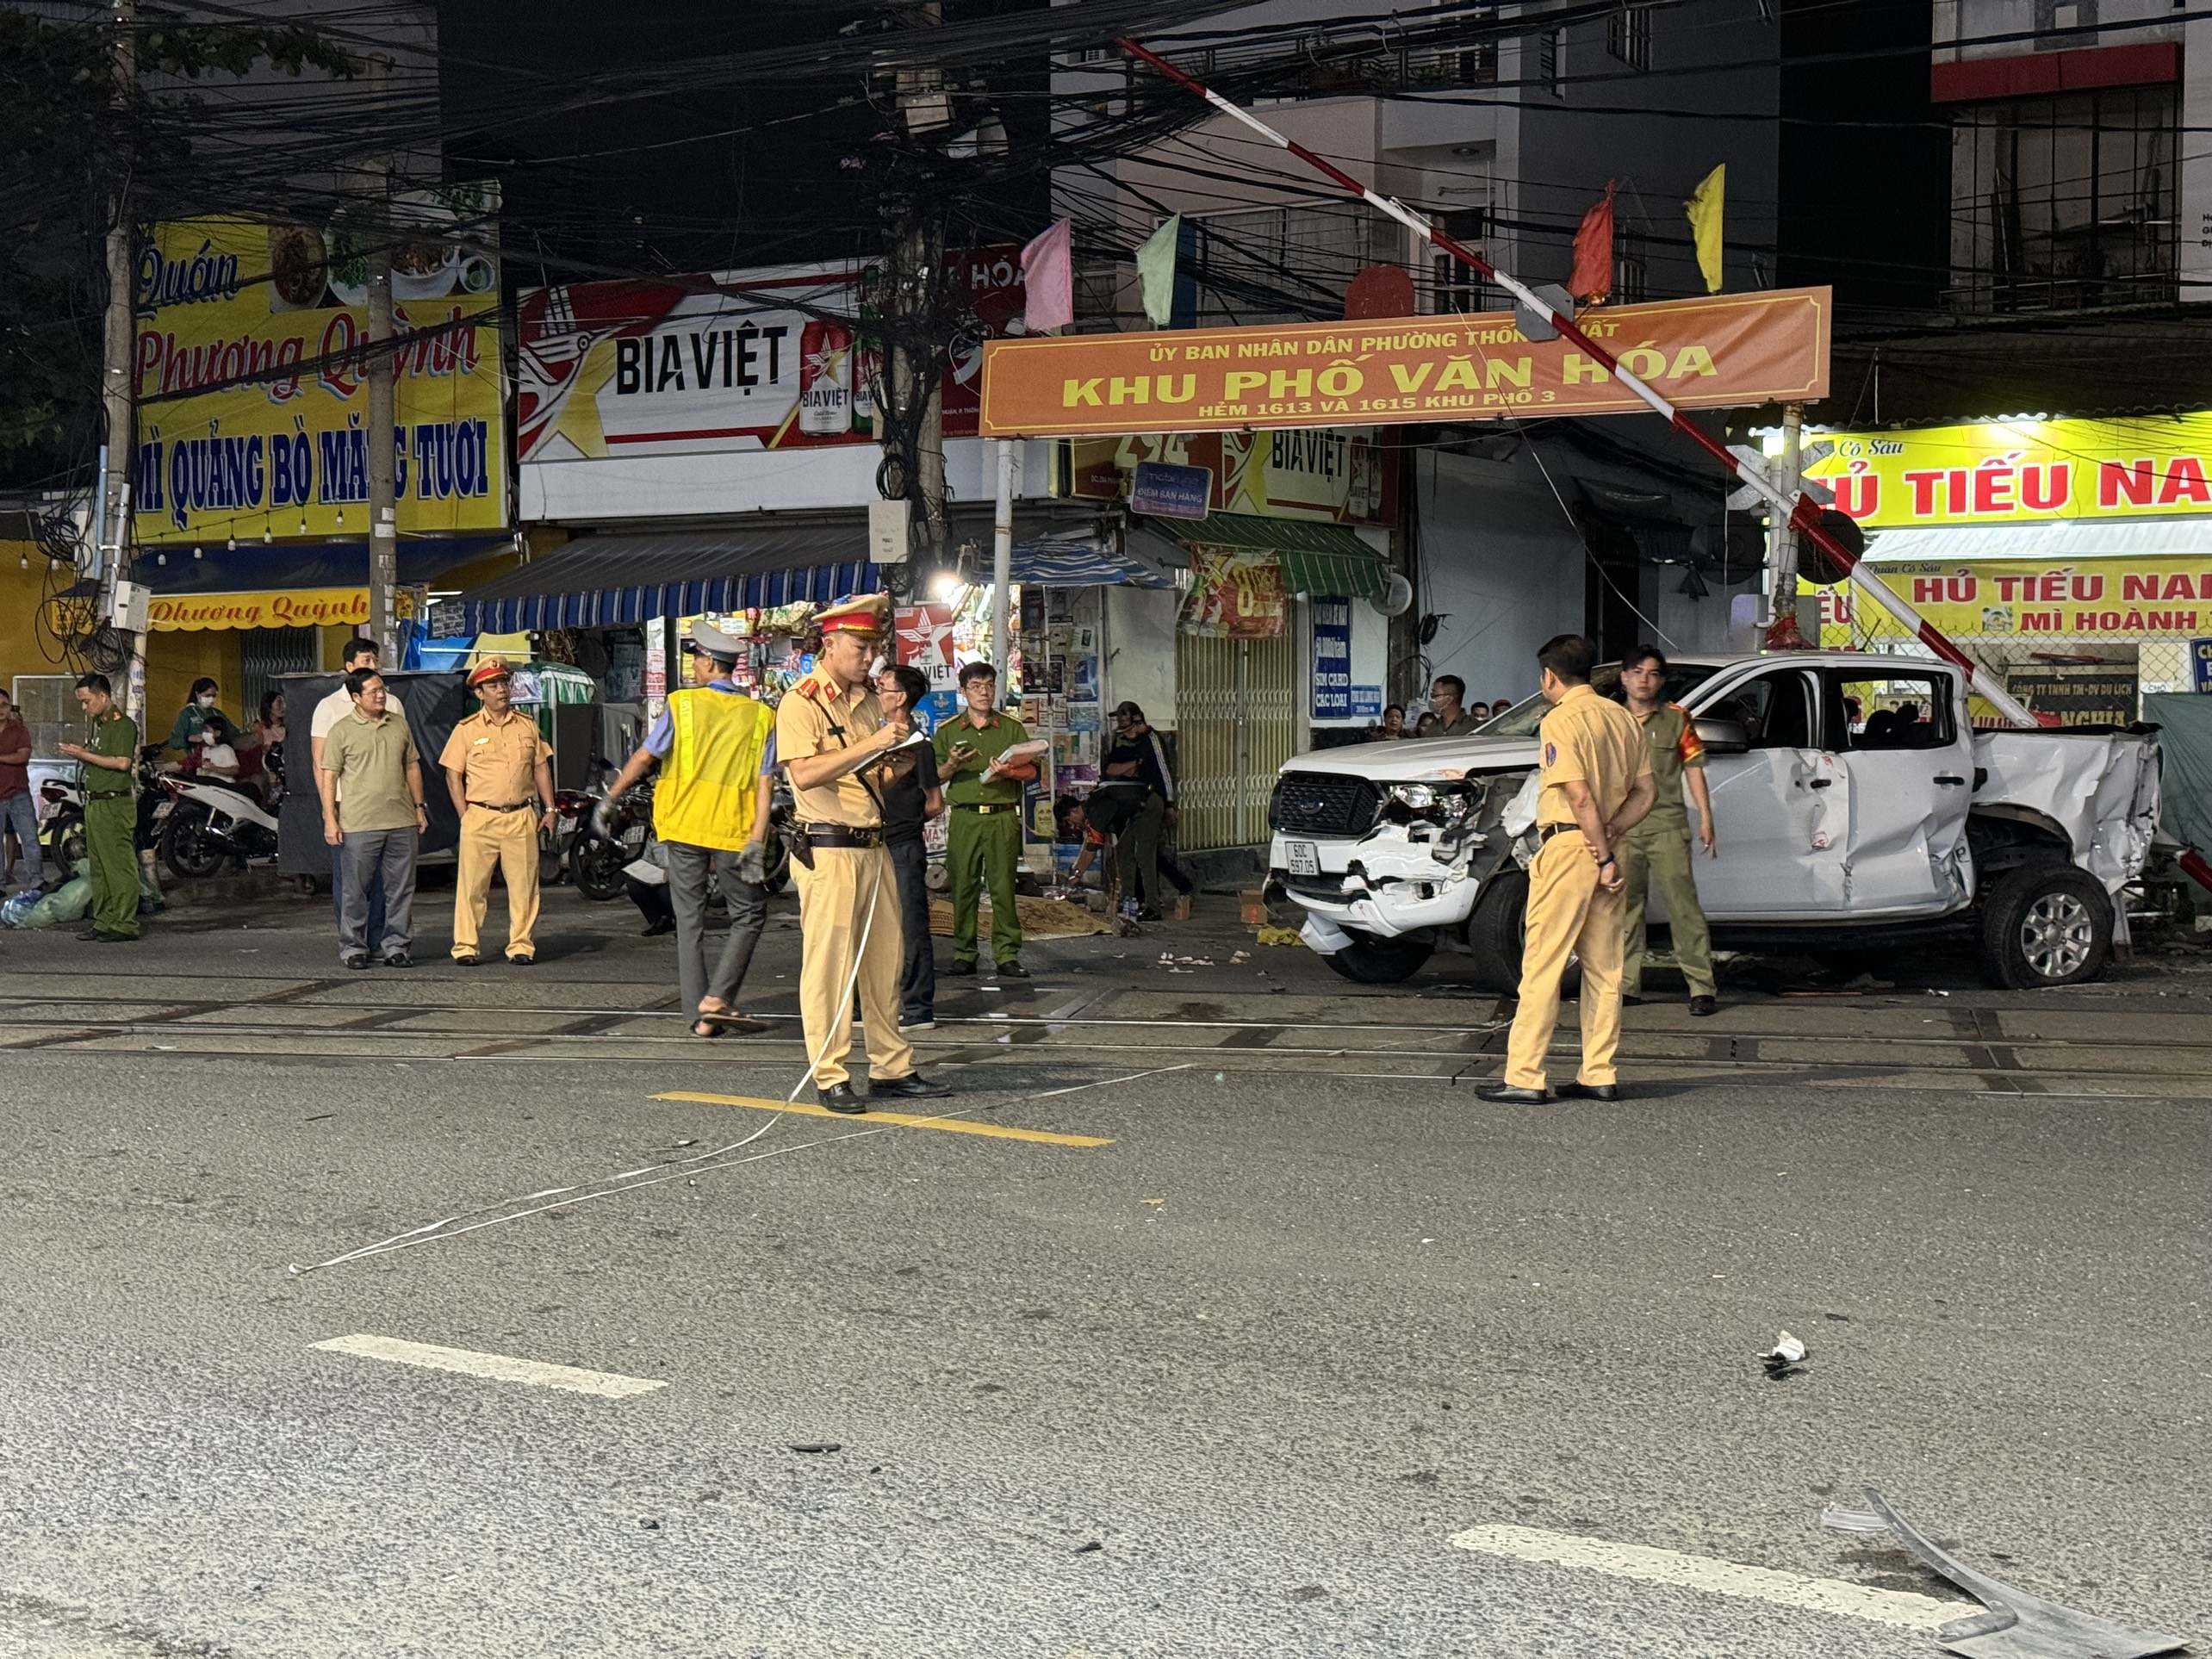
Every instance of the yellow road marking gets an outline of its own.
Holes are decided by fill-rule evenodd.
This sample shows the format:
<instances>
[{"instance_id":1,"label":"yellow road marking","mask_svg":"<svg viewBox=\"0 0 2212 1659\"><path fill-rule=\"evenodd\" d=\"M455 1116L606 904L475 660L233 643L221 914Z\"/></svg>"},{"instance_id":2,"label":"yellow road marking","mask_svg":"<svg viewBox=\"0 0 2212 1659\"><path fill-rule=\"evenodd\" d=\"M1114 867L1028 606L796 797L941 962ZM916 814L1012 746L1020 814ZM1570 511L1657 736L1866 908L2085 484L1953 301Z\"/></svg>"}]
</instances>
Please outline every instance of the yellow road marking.
<instances>
[{"instance_id":1,"label":"yellow road marking","mask_svg":"<svg viewBox=\"0 0 2212 1659\"><path fill-rule=\"evenodd\" d=\"M1115 1144L1110 1139L1062 1134L937 1116L888 1112L871 1109L864 1117L843 1117L843 1121L861 1125L886 1125L930 1129L1073 1147L1095 1148ZM708 1103L824 1117L842 1117L818 1105L782 1102L768 1099L686 1091L674 1091L654 1096L658 1100Z\"/></svg>"}]
</instances>

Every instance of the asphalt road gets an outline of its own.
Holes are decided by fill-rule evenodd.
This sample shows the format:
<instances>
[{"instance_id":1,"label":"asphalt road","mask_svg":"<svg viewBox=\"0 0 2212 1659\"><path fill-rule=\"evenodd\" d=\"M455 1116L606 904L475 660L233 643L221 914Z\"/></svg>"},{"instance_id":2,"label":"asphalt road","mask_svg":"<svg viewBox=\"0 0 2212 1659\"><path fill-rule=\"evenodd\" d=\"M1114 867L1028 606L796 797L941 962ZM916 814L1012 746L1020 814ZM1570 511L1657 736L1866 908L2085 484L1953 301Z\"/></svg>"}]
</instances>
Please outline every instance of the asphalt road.
<instances>
[{"instance_id":1,"label":"asphalt road","mask_svg":"<svg viewBox=\"0 0 2212 1659\"><path fill-rule=\"evenodd\" d=\"M1693 1022L1674 1000L1631 1010L1625 1103L1506 1109L1478 1101L1509 1010L1452 985L1446 959L1401 990L1351 988L1302 951L1255 948L1220 899L1189 927L1032 945L1030 985L954 990L923 1061L959 1090L936 1123L774 1113L804 1067L791 1010L797 936L773 933L743 1000L763 1033L708 1045L683 1035L664 941L560 890L536 970L449 968L436 895L415 972L339 972L322 907L290 902L176 913L132 948L0 935L0 1104L11 1131L0 1244L0 1655L1035 1655L1905 1656L1938 1651L1927 1627L1781 1604L1805 1580L1911 1597L1956 1598L1886 1538L1824 1529L1821 1508L1875 1485L1923 1530L2001 1579L2135 1626L2212 1641L2205 1211L2212 972L2201 954L2139 961L2105 983L2040 997L1978 990L1960 963L1917 959L1858 993L1811 995L1786 966L1740 963L1722 1016ZM1672 1583L1541 1559L1563 1539L1670 1550ZM1772 1382L1754 1358L1786 1327L1811 1346L1802 1373ZM562 1388L482 1374L512 1359L584 1370ZM377 1358L394 1341L463 1351L458 1371Z\"/></svg>"}]
</instances>

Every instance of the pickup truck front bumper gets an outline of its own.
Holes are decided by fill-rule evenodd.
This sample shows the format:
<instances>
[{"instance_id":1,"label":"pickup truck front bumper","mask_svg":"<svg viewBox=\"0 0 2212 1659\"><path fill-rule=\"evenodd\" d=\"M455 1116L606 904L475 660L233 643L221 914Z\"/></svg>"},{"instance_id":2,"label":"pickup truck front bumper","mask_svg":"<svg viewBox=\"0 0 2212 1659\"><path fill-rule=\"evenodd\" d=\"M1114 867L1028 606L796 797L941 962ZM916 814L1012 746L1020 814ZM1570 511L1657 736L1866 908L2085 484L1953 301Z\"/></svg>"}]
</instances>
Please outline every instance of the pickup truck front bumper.
<instances>
[{"instance_id":1,"label":"pickup truck front bumper","mask_svg":"<svg viewBox=\"0 0 2212 1659\"><path fill-rule=\"evenodd\" d=\"M1274 836L1270 846L1271 873L1296 904L1334 929L1390 939L1428 929L1457 927L1470 916L1482 881L1470 873L1470 851L1485 839L1477 836L1457 843L1448 863L1438 861L1443 838L1429 826L1384 824L1360 840ZM1294 869L1289 844L1295 842L1314 849L1317 872ZM1341 948L1340 941L1325 949Z\"/></svg>"}]
</instances>

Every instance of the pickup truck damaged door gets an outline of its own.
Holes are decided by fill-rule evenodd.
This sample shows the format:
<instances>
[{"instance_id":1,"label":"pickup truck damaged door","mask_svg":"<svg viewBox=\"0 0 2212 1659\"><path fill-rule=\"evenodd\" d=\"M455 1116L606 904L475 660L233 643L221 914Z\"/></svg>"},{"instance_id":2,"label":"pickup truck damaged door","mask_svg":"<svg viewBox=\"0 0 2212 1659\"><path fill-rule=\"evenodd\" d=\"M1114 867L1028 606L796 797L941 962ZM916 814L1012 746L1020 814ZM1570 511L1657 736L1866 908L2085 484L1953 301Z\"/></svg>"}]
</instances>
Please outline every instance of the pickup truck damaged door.
<instances>
[{"instance_id":1,"label":"pickup truck damaged door","mask_svg":"<svg viewBox=\"0 0 2212 1659\"><path fill-rule=\"evenodd\" d=\"M1718 830L1719 856L1692 860L1701 904L1710 917L1784 921L1840 912L1844 905L1843 857L1849 817L1849 781L1836 759L1821 749L1817 679L1810 670L1792 667L1770 669L1746 679L1733 680L1698 701L1694 715L1742 724L1751 745L1744 753L1709 755L1707 772Z\"/></svg>"},{"instance_id":2,"label":"pickup truck damaged door","mask_svg":"<svg viewBox=\"0 0 2212 1659\"><path fill-rule=\"evenodd\" d=\"M1854 915L1941 913L1965 904L1971 892L1960 851L1973 792L1974 757L1972 733L1959 706L1959 680L1943 669L1916 667L1882 670L1828 668L1823 674L1825 709L1850 780L1851 820L1846 878L1849 910Z\"/></svg>"}]
</instances>

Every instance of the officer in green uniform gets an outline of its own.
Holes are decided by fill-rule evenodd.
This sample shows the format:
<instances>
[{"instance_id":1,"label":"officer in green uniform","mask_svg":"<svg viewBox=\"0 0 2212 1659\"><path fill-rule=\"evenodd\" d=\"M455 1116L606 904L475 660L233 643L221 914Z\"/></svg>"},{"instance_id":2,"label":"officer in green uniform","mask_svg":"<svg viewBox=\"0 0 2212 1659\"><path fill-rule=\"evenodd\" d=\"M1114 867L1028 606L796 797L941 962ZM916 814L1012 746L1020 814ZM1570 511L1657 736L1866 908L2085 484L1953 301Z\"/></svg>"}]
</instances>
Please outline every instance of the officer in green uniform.
<instances>
[{"instance_id":1,"label":"officer in green uniform","mask_svg":"<svg viewBox=\"0 0 2212 1659\"><path fill-rule=\"evenodd\" d=\"M1022 843L1021 820L1024 782L1036 775L1035 761L1024 757L1002 766L1007 749L1029 741L1022 723L996 709L997 677L990 662L978 661L965 665L958 677L966 707L960 717L939 727L933 740L937 769L949 808L947 863L954 915L954 959L948 972L962 976L978 972L979 904L982 888L988 884L993 907L992 947L998 973L1013 978L1028 977L1017 959L1022 939L1016 907L1015 879Z\"/></svg>"},{"instance_id":2,"label":"officer in green uniform","mask_svg":"<svg viewBox=\"0 0 2212 1659\"><path fill-rule=\"evenodd\" d=\"M1657 648L1642 644L1628 654L1622 665L1621 683L1627 707L1643 729L1658 793L1649 815L1617 840L1625 890L1625 947L1622 979L1625 1001L1640 1001L1647 891L1655 881L1664 898L1675 956L1690 992L1689 1012L1709 1016L1718 1010L1708 924L1700 907L1692 868L1686 793L1699 812L1700 841L1707 857L1718 855L1711 797L1705 774L1706 754L1690 716L1678 705L1662 700L1666 660Z\"/></svg>"},{"instance_id":3,"label":"officer in green uniform","mask_svg":"<svg viewBox=\"0 0 2212 1659\"><path fill-rule=\"evenodd\" d=\"M109 680L103 674L88 673L78 680L75 698L92 724L95 742L90 745L58 743L57 751L84 764L84 825L93 899L92 926L78 936L97 943L132 941L140 936L138 910L140 886L134 836L134 771L140 742L138 726L115 706Z\"/></svg>"}]
</instances>

